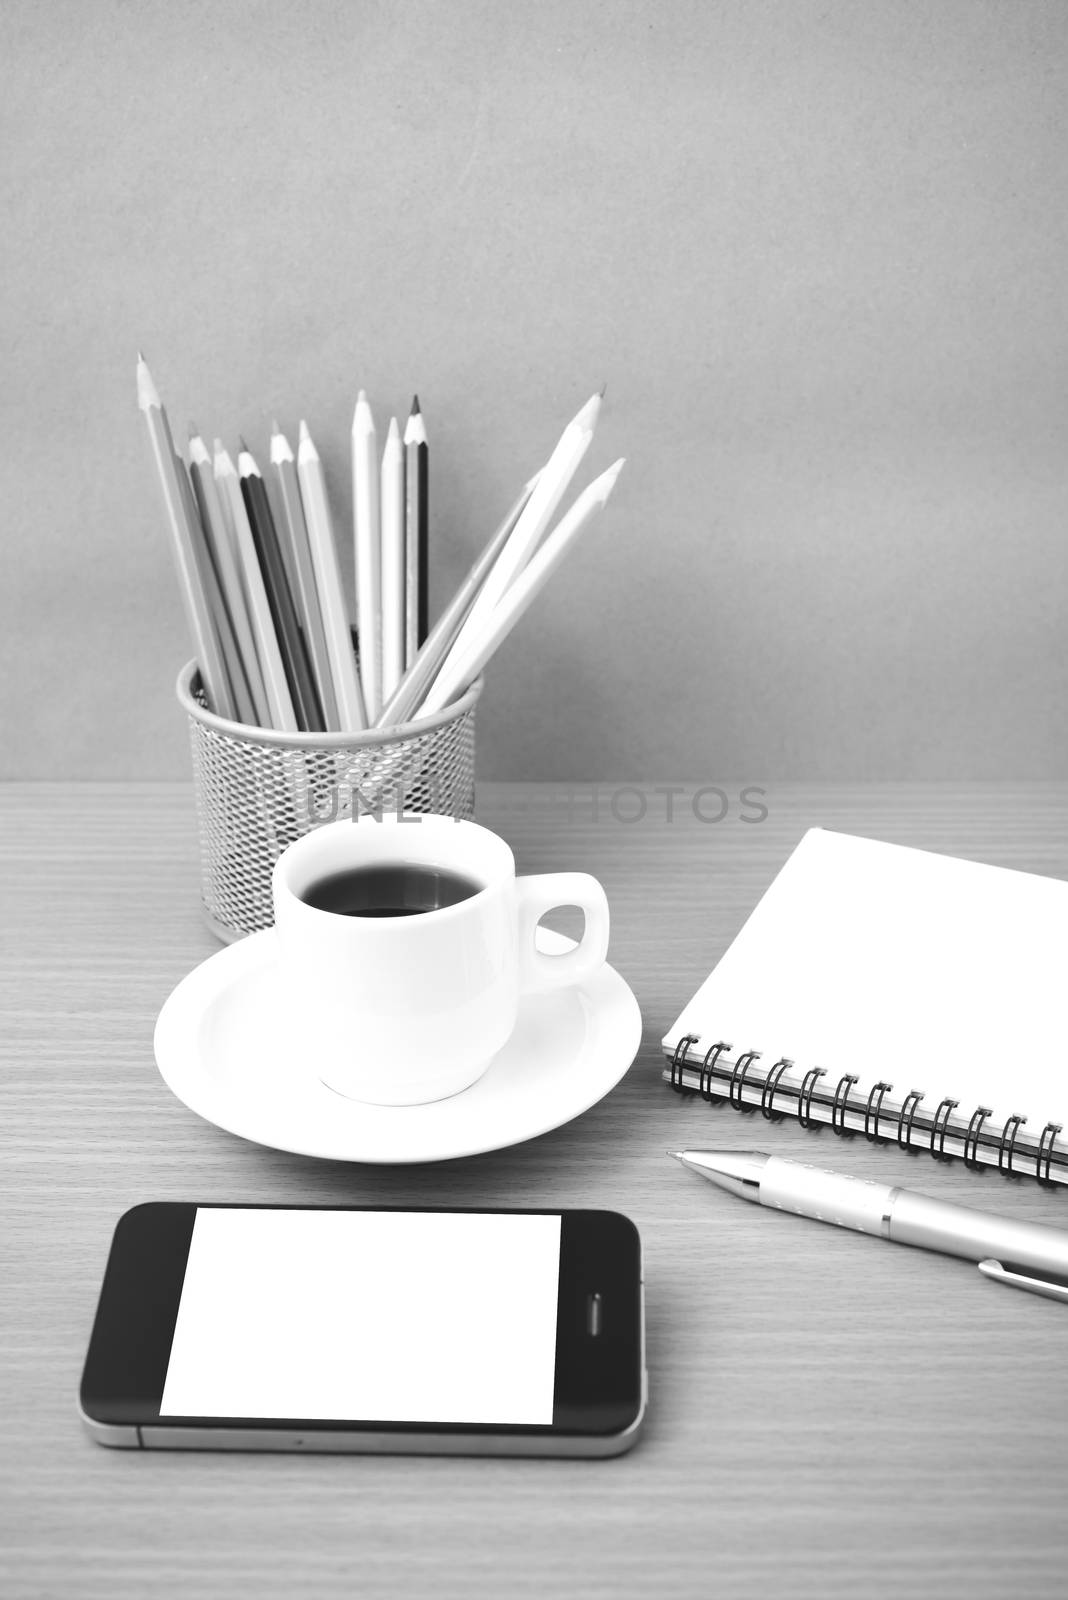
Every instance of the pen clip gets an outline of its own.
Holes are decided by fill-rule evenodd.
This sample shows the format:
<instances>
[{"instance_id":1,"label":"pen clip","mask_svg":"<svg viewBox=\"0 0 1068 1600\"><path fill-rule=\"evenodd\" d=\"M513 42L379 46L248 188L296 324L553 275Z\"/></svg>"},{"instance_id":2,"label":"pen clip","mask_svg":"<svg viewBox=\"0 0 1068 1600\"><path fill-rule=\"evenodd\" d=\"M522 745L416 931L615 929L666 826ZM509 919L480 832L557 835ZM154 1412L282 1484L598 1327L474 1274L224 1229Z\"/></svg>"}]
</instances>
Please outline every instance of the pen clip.
<instances>
[{"instance_id":1,"label":"pen clip","mask_svg":"<svg viewBox=\"0 0 1068 1600\"><path fill-rule=\"evenodd\" d=\"M1000 1262L994 1259L986 1259L978 1263L979 1271L992 1280L1063 1302L1068 1302L1068 1283L1039 1275L1030 1275L1007 1268Z\"/></svg>"}]
</instances>

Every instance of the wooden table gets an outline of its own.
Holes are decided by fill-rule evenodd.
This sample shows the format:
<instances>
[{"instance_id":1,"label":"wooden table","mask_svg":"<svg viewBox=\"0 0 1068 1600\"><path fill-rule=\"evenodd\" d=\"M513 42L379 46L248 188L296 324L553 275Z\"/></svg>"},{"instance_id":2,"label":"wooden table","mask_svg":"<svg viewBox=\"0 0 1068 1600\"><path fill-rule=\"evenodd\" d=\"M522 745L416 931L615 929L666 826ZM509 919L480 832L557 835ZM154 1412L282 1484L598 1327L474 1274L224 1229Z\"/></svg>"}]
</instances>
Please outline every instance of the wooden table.
<instances>
[{"instance_id":1,"label":"wooden table","mask_svg":"<svg viewBox=\"0 0 1068 1600\"><path fill-rule=\"evenodd\" d=\"M607 1100L569 1126L520 1147L450 1165L383 1169L322 1163L252 1146L199 1121L167 1092L152 1063L154 1017L173 984L217 947L199 919L192 796L182 785L14 785L2 790L3 938L0 984L4 1148L3 1425L0 1470L0 1590L10 1597L418 1595L451 1596L1063 1595L1068 1577L1068 1309L987 1283L972 1267L745 1206L678 1169L664 1151L698 1143L753 1145L1019 1215L1068 1225L1068 1195L886 1149L679 1100L659 1079L659 1039L808 825L816 823L1068 877L1068 785L765 787L766 820L745 821L734 784L721 801L652 787L481 786L477 815L512 841L522 870L590 869L604 881L613 911L612 960L636 991L645 1021L643 1047L627 1079ZM79 1373L112 1227L124 1208L146 1199L615 1206L635 1218L646 1244L651 1403L646 1436L631 1455L605 1463L123 1453L100 1449L83 1435L74 1410Z\"/></svg>"}]
</instances>

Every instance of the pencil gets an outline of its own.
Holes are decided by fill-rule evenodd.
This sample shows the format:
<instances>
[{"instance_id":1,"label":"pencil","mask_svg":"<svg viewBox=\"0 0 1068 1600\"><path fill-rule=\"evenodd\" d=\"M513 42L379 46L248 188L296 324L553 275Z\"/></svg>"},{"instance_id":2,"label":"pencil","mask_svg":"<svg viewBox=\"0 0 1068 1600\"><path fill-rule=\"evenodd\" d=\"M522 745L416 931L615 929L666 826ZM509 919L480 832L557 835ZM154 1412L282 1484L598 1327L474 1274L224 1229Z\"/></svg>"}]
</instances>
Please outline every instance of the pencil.
<instances>
[{"instance_id":1,"label":"pencil","mask_svg":"<svg viewBox=\"0 0 1068 1600\"><path fill-rule=\"evenodd\" d=\"M303 419L300 424L297 465L303 507L306 519L317 594L320 606L341 730L345 732L359 732L368 726L353 650L349 619L340 577L332 523L320 459Z\"/></svg>"},{"instance_id":2,"label":"pencil","mask_svg":"<svg viewBox=\"0 0 1068 1600\"><path fill-rule=\"evenodd\" d=\"M279 543L262 475L247 445L241 439L238 468L245 504L298 725L301 731L323 731L323 721L286 575Z\"/></svg>"},{"instance_id":3,"label":"pencil","mask_svg":"<svg viewBox=\"0 0 1068 1600\"><path fill-rule=\"evenodd\" d=\"M355 561L360 672L367 715L372 721L381 709L381 601L379 495L379 469L375 425L365 391L360 389L352 423L352 465Z\"/></svg>"},{"instance_id":4,"label":"pencil","mask_svg":"<svg viewBox=\"0 0 1068 1600\"><path fill-rule=\"evenodd\" d=\"M550 521L591 442L601 407L601 394L595 394L567 425L541 473L536 487L518 523L478 596L466 620L457 646L465 650L478 637L508 587L529 559Z\"/></svg>"},{"instance_id":5,"label":"pencil","mask_svg":"<svg viewBox=\"0 0 1068 1600\"><path fill-rule=\"evenodd\" d=\"M382 658L381 694L384 701L392 696L399 684L405 669L406 621L405 595L406 583L405 476L406 461L397 421L394 417L390 424L381 464L381 636Z\"/></svg>"},{"instance_id":6,"label":"pencil","mask_svg":"<svg viewBox=\"0 0 1068 1600\"><path fill-rule=\"evenodd\" d=\"M267 699L271 726L275 731L296 732L298 727L268 599L237 472L229 454L217 438L215 445L213 468L227 529L237 551L248 610Z\"/></svg>"},{"instance_id":7,"label":"pencil","mask_svg":"<svg viewBox=\"0 0 1068 1600\"><path fill-rule=\"evenodd\" d=\"M405 593L406 617L405 662L410 667L428 634L428 447L425 423L418 400L415 395L404 434L406 498L405 505L406 585Z\"/></svg>"},{"instance_id":8,"label":"pencil","mask_svg":"<svg viewBox=\"0 0 1068 1600\"><path fill-rule=\"evenodd\" d=\"M189 441L190 473L201 518L217 571L223 600L233 634L240 667L240 677L246 685L250 714L241 718L254 726L270 728L270 712L233 545L220 501L212 470L211 458L203 439L192 429ZM231 676L240 710L241 693L232 669Z\"/></svg>"},{"instance_id":9,"label":"pencil","mask_svg":"<svg viewBox=\"0 0 1068 1600\"><path fill-rule=\"evenodd\" d=\"M222 716L234 716L234 708L219 644L206 593L195 541L195 531L191 525L179 478L173 440L162 402L143 356L139 354L137 364L138 405L144 417L151 452L160 485L186 620L202 683L210 708Z\"/></svg>"},{"instance_id":10,"label":"pencil","mask_svg":"<svg viewBox=\"0 0 1068 1600\"><path fill-rule=\"evenodd\" d=\"M442 709L463 688L472 681L506 637L565 556L586 525L607 502L623 464L621 458L583 491L510 586L481 631L464 651L457 653L462 637L449 655L420 708L424 715Z\"/></svg>"},{"instance_id":11,"label":"pencil","mask_svg":"<svg viewBox=\"0 0 1068 1600\"><path fill-rule=\"evenodd\" d=\"M376 728L390 727L406 721L440 668L483 581L511 533L537 481L536 475L527 484L474 563L417 654L394 695L375 723Z\"/></svg>"},{"instance_id":12,"label":"pencil","mask_svg":"<svg viewBox=\"0 0 1068 1600\"><path fill-rule=\"evenodd\" d=\"M284 506L280 508L271 490L275 487L281 487L276 475L274 486L269 486L266 477L264 483L280 551L286 581L302 631L305 627L300 600L300 584L295 553L289 533L287 518L284 511ZM311 656L305 634L305 650ZM273 431L277 431L277 424L272 424Z\"/></svg>"},{"instance_id":13,"label":"pencil","mask_svg":"<svg viewBox=\"0 0 1068 1600\"><path fill-rule=\"evenodd\" d=\"M337 731L340 727L337 704L311 555L308 531L293 453L287 439L275 423L270 446L270 459L275 469L288 539L296 580L293 597L326 730Z\"/></svg>"},{"instance_id":14,"label":"pencil","mask_svg":"<svg viewBox=\"0 0 1068 1600\"><path fill-rule=\"evenodd\" d=\"M232 718L246 724L251 720L253 709L234 633L223 595L216 563L183 457L176 450L175 459L181 493L196 550L205 594L214 626L229 690Z\"/></svg>"}]
</instances>

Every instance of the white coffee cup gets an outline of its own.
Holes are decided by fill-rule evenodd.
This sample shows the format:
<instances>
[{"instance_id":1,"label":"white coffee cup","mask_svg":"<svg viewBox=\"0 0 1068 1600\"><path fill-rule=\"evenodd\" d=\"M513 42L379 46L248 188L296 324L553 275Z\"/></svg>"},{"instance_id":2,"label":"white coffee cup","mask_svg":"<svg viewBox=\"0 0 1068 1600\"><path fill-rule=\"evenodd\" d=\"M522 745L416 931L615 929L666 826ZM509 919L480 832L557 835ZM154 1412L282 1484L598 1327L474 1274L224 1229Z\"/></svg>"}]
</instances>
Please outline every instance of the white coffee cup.
<instances>
[{"instance_id":1,"label":"white coffee cup","mask_svg":"<svg viewBox=\"0 0 1068 1600\"><path fill-rule=\"evenodd\" d=\"M581 983L603 964L608 948L609 912L604 890L593 876L573 871L516 878L514 855L503 839L477 824L437 815L362 817L324 825L291 844L274 865L272 887L281 970L311 1070L330 1088L353 1099L383 1105L414 1105L452 1096L478 1080L515 1029L521 994ZM436 868L474 880L478 891L452 905L404 916L351 915L320 909L302 898L321 880L341 871L390 863ZM552 908L573 905L585 911L582 941L562 955L548 955L535 948L535 928Z\"/></svg>"}]
</instances>

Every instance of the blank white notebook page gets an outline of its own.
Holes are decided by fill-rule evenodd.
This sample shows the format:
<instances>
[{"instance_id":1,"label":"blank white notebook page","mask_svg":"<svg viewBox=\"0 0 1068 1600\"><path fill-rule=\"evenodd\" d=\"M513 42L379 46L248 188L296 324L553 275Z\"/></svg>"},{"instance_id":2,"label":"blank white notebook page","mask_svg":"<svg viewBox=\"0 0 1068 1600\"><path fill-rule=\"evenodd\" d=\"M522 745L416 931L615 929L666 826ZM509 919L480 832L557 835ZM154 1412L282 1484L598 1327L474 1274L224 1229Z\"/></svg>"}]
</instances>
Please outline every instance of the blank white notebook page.
<instances>
[{"instance_id":1,"label":"blank white notebook page","mask_svg":"<svg viewBox=\"0 0 1068 1600\"><path fill-rule=\"evenodd\" d=\"M739 1051L759 1050L763 1068L785 1055L801 1070L822 1065L831 1079L848 1072L859 1076L858 1093L881 1079L893 1084L897 1099L915 1088L934 1102L953 1096L968 1114L980 1103L991 1108L997 1118L1022 1115L1036 1132L1046 1120L1068 1121L1068 883L814 828L806 834L731 946L665 1038L668 1051L687 1033L698 1034L706 1046L722 1039Z\"/></svg>"}]
</instances>

